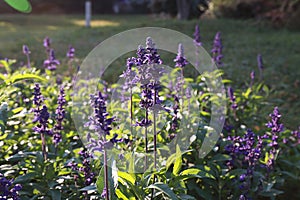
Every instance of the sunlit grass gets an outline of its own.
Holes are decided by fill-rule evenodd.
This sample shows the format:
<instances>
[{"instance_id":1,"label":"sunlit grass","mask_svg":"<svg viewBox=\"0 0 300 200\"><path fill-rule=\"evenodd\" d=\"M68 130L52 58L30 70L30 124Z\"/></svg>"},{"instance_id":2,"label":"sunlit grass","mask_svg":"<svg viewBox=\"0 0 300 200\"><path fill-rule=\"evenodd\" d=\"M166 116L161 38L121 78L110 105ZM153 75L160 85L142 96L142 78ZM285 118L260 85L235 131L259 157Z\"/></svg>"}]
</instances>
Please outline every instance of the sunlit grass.
<instances>
[{"instance_id":1,"label":"sunlit grass","mask_svg":"<svg viewBox=\"0 0 300 200\"><path fill-rule=\"evenodd\" d=\"M91 20L91 27L100 27L115 26L120 26L120 24L121 23L112 21L104 20ZM73 20L73 22L72 20L73 24L80 26L85 26L85 22L86 24L85 20Z\"/></svg>"}]
</instances>

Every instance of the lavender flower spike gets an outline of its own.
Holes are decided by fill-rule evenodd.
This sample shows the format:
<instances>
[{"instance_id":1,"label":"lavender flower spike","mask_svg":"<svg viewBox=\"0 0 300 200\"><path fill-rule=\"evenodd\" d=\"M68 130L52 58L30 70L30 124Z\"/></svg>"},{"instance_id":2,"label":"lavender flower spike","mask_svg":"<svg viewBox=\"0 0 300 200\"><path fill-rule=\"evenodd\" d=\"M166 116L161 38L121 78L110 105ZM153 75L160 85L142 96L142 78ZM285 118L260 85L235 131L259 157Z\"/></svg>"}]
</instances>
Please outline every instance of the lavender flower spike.
<instances>
[{"instance_id":1,"label":"lavender flower spike","mask_svg":"<svg viewBox=\"0 0 300 200\"><path fill-rule=\"evenodd\" d=\"M23 49L23 54L27 56L28 55L31 53L27 45L23 45L22 51Z\"/></svg>"},{"instance_id":2,"label":"lavender flower spike","mask_svg":"<svg viewBox=\"0 0 300 200\"><path fill-rule=\"evenodd\" d=\"M74 59L75 55L75 48L70 45L68 51L66 55L69 59Z\"/></svg>"},{"instance_id":3,"label":"lavender flower spike","mask_svg":"<svg viewBox=\"0 0 300 200\"><path fill-rule=\"evenodd\" d=\"M44 68L45 66L48 70L52 71L56 70L57 66L61 64L60 63L55 57L55 54L53 49L50 49L49 56L49 58L48 59L44 61Z\"/></svg>"},{"instance_id":4,"label":"lavender flower spike","mask_svg":"<svg viewBox=\"0 0 300 200\"><path fill-rule=\"evenodd\" d=\"M51 41L49 37L45 37L45 39L43 41L43 45L47 50L50 49Z\"/></svg>"},{"instance_id":5,"label":"lavender flower spike","mask_svg":"<svg viewBox=\"0 0 300 200\"><path fill-rule=\"evenodd\" d=\"M61 87L57 102L58 106L55 113L56 115L55 120L56 118L56 124L54 128L53 141L56 146L61 142L62 138L61 132L63 129L62 123L64 119L65 115L65 111L64 107L66 104L67 103L65 97L64 89L65 88Z\"/></svg>"},{"instance_id":6,"label":"lavender flower spike","mask_svg":"<svg viewBox=\"0 0 300 200\"><path fill-rule=\"evenodd\" d=\"M213 54L212 57L213 62L217 64L217 65L221 67L223 65L222 60L223 57L222 52L223 47L222 45L221 34L222 33L218 32L217 33L215 36L214 42L213 44L213 48L211 52Z\"/></svg>"},{"instance_id":7,"label":"lavender flower spike","mask_svg":"<svg viewBox=\"0 0 300 200\"><path fill-rule=\"evenodd\" d=\"M188 64L188 62L184 56L184 49L182 44L180 43L178 46L178 53L175 59L174 58L175 65L176 67L183 68Z\"/></svg>"},{"instance_id":8,"label":"lavender flower spike","mask_svg":"<svg viewBox=\"0 0 300 200\"><path fill-rule=\"evenodd\" d=\"M9 180L0 173L0 199L3 200L9 199L16 200L20 200L20 198L18 192L19 191L23 188L22 187L20 184L13 185L13 180Z\"/></svg>"},{"instance_id":9,"label":"lavender flower spike","mask_svg":"<svg viewBox=\"0 0 300 200\"><path fill-rule=\"evenodd\" d=\"M235 110L237 107L236 101L232 87L228 87L228 96L231 102L232 103L231 108Z\"/></svg>"},{"instance_id":10,"label":"lavender flower spike","mask_svg":"<svg viewBox=\"0 0 300 200\"><path fill-rule=\"evenodd\" d=\"M201 40L200 33L199 25L197 24L195 27L195 31L193 35L194 36L194 40L193 40L195 45L198 46L202 46Z\"/></svg>"}]
</instances>

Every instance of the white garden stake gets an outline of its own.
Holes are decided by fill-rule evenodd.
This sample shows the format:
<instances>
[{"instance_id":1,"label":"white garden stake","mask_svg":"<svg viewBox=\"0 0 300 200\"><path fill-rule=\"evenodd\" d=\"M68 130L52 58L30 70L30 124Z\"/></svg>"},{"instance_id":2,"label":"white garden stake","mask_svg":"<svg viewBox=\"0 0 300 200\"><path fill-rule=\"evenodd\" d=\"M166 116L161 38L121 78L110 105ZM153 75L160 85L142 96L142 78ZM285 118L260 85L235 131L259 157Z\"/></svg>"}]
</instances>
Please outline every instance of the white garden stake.
<instances>
[{"instance_id":1,"label":"white garden stake","mask_svg":"<svg viewBox=\"0 0 300 200\"><path fill-rule=\"evenodd\" d=\"M86 1L85 4L85 25L86 27L90 27L91 25L90 26L91 16L91 1Z\"/></svg>"}]
</instances>

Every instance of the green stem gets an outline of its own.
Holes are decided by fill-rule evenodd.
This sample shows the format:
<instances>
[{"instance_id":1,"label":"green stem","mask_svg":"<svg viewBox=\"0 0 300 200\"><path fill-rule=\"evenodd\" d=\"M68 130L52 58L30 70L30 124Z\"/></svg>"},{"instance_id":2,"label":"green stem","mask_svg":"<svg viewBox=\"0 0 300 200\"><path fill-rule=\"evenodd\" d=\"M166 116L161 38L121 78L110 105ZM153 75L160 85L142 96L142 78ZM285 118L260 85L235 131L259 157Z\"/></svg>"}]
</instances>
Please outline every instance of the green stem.
<instances>
[{"instance_id":1,"label":"green stem","mask_svg":"<svg viewBox=\"0 0 300 200\"><path fill-rule=\"evenodd\" d=\"M108 173L108 167L107 156L107 152L105 148L104 151L104 173L105 187L106 191L105 198L107 200L109 200L109 188Z\"/></svg>"}]
</instances>

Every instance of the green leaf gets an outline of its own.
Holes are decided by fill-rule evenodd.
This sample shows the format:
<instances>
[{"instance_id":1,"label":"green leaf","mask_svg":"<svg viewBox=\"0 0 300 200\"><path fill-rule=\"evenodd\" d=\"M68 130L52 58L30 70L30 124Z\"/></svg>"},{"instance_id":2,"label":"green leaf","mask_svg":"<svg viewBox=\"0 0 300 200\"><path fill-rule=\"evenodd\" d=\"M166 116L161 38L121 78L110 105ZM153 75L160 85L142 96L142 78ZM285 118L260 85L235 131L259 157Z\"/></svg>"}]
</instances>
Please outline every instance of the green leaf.
<instances>
[{"instance_id":1,"label":"green leaf","mask_svg":"<svg viewBox=\"0 0 300 200\"><path fill-rule=\"evenodd\" d=\"M118 176L123 179L129 182L134 185L135 183L135 177L131 174L125 172L119 171L118 172Z\"/></svg>"},{"instance_id":2,"label":"green leaf","mask_svg":"<svg viewBox=\"0 0 300 200\"><path fill-rule=\"evenodd\" d=\"M97 189L98 193L102 194L100 193L102 193L105 186L104 171L104 167L101 167L100 172L97 179L96 184Z\"/></svg>"},{"instance_id":3,"label":"green leaf","mask_svg":"<svg viewBox=\"0 0 300 200\"><path fill-rule=\"evenodd\" d=\"M34 179L34 177L38 174L35 172L30 172L22 176L17 177L14 182L15 184L20 183L26 183L30 182L30 180Z\"/></svg>"},{"instance_id":4,"label":"green leaf","mask_svg":"<svg viewBox=\"0 0 300 200\"><path fill-rule=\"evenodd\" d=\"M179 146L177 143L176 150L176 158L173 168L173 173L174 175L178 175L179 172L181 168L182 164L182 154Z\"/></svg>"},{"instance_id":5,"label":"green leaf","mask_svg":"<svg viewBox=\"0 0 300 200\"><path fill-rule=\"evenodd\" d=\"M191 169L187 169L181 172L180 175L195 175L199 173L200 171L201 173L201 170L196 168L189 168Z\"/></svg>"},{"instance_id":6,"label":"green leaf","mask_svg":"<svg viewBox=\"0 0 300 200\"><path fill-rule=\"evenodd\" d=\"M179 196L181 200L196 200L196 198L192 196L184 194L180 194Z\"/></svg>"},{"instance_id":7,"label":"green leaf","mask_svg":"<svg viewBox=\"0 0 300 200\"><path fill-rule=\"evenodd\" d=\"M58 190L50 190L51 195L52 199L59 200L61 200L61 192Z\"/></svg>"},{"instance_id":8,"label":"green leaf","mask_svg":"<svg viewBox=\"0 0 300 200\"><path fill-rule=\"evenodd\" d=\"M36 79L42 81L46 81L46 79L34 74L18 74L16 75L15 75L6 80L5 82L8 84L16 83L16 82L27 79Z\"/></svg>"},{"instance_id":9,"label":"green leaf","mask_svg":"<svg viewBox=\"0 0 300 200\"><path fill-rule=\"evenodd\" d=\"M93 191L97 189L95 185L90 185L88 186L87 186L79 190L80 191ZM101 192L102 194L102 191Z\"/></svg>"},{"instance_id":10,"label":"green leaf","mask_svg":"<svg viewBox=\"0 0 300 200\"><path fill-rule=\"evenodd\" d=\"M161 183L158 182L158 183L153 184L148 187L150 189L156 189L162 192L168 196L173 200L179 200L175 193L174 193L168 185Z\"/></svg>"},{"instance_id":11,"label":"green leaf","mask_svg":"<svg viewBox=\"0 0 300 200\"><path fill-rule=\"evenodd\" d=\"M119 199L126 200L130 200L118 189L116 189L115 192L118 198Z\"/></svg>"}]
</instances>

